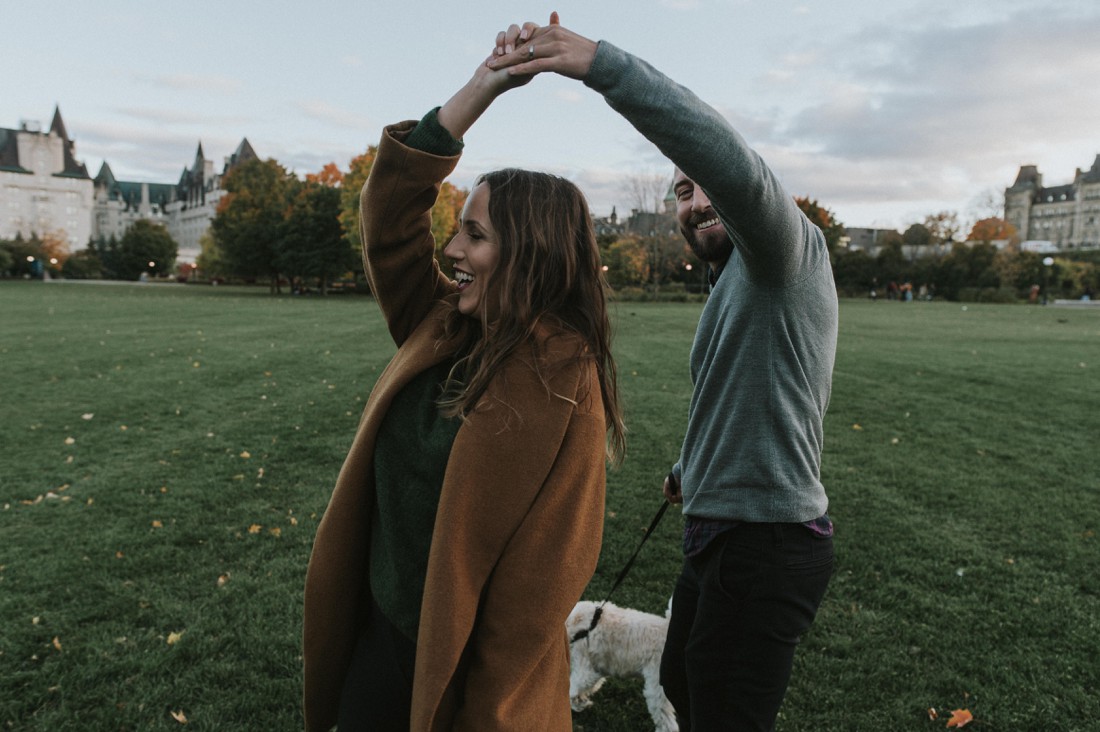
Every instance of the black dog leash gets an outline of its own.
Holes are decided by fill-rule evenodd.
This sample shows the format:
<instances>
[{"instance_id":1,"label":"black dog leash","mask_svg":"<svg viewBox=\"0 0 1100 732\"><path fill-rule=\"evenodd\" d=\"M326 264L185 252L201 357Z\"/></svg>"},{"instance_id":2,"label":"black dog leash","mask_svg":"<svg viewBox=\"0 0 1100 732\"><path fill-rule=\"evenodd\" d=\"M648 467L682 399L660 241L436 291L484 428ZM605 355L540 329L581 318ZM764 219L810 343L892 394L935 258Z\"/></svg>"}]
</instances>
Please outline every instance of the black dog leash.
<instances>
[{"instance_id":1,"label":"black dog leash","mask_svg":"<svg viewBox=\"0 0 1100 732\"><path fill-rule=\"evenodd\" d=\"M663 517L670 504L666 499L661 505L638 546L618 575L605 599L595 610L590 625L586 628L579 631L570 639L570 644L587 637L592 630L596 627L600 619L604 605L610 600L611 596L623 581L633 565L641 549L649 538Z\"/></svg>"}]
</instances>

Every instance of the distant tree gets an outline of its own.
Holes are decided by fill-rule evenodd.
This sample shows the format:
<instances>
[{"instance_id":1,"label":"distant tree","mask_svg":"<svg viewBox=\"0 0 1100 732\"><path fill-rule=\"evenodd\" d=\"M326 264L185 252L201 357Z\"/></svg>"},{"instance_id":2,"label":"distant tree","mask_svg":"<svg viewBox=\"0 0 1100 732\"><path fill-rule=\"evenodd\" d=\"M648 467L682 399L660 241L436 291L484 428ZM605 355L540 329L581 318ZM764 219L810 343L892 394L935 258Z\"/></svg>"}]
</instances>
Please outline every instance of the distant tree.
<instances>
[{"instance_id":1,"label":"distant tree","mask_svg":"<svg viewBox=\"0 0 1100 732\"><path fill-rule=\"evenodd\" d=\"M354 254L345 236L339 220L341 197L339 189L316 182L295 182L291 187L294 191L289 207L286 212L279 241L279 257L282 271L293 278L315 278L322 293L326 293L332 280L348 271L352 267Z\"/></svg>"},{"instance_id":2,"label":"distant tree","mask_svg":"<svg viewBox=\"0 0 1100 732\"><path fill-rule=\"evenodd\" d=\"M154 276L168 274L173 270L179 247L163 225L146 220L139 220L132 223L118 244L116 268L115 274L119 279L132 280L138 279L143 272Z\"/></svg>"},{"instance_id":3,"label":"distant tree","mask_svg":"<svg viewBox=\"0 0 1100 732\"><path fill-rule=\"evenodd\" d=\"M348 171L343 177L341 188L341 204L339 218L345 235L355 254L357 262L361 261L362 249L359 226L359 201L361 191L368 177L377 153L377 147L371 145L367 150L350 161ZM356 272L362 271L360 267L356 266Z\"/></svg>"},{"instance_id":4,"label":"distant tree","mask_svg":"<svg viewBox=\"0 0 1100 732\"><path fill-rule=\"evenodd\" d=\"M988 218L1001 218L1004 214L1004 190L990 187L982 191L971 199L967 212L967 220L976 222Z\"/></svg>"},{"instance_id":5,"label":"distant tree","mask_svg":"<svg viewBox=\"0 0 1100 732\"><path fill-rule=\"evenodd\" d=\"M604 264L608 267L607 280L610 286L617 287L641 286L649 280L649 256L645 245L641 238L635 235L627 234L610 243L602 257Z\"/></svg>"},{"instance_id":6,"label":"distant tree","mask_svg":"<svg viewBox=\"0 0 1100 732\"><path fill-rule=\"evenodd\" d=\"M1041 261L1043 255L1032 252L1018 252L1006 249L997 252L994 258L993 265L1002 286L1015 288L1018 296L1022 297L1027 295L1032 285L1041 285L1044 278L1044 266Z\"/></svg>"},{"instance_id":7,"label":"distant tree","mask_svg":"<svg viewBox=\"0 0 1100 732\"><path fill-rule=\"evenodd\" d=\"M341 194L339 219L346 238L353 251L353 271L357 275L361 273L362 249L359 222L359 206L360 194L370 173L377 151L376 146L370 146L367 150L350 161L348 173L344 174L340 186ZM457 230L457 223L469 192L446 181L441 186L439 194L432 210L432 232L436 242L436 257L442 263L442 251Z\"/></svg>"},{"instance_id":8,"label":"distant tree","mask_svg":"<svg viewBox=\"0 0 1100 732\"><path fill-rule=\"evenodd\" d=\"M70 255L70 247L67 236L64 230L45 229L40 235L36 234L31 238L36 244L40 254L39 261L43 270L48 272L53 276L60 275L62 266Z\"/></svg>"},{"instance_id":9,"label":"distant tree","mask_svg":"<svg viewBox=\"0 0 1100 732\"><path fill-rule=\"evenodd\" d=\"M634 211L646 213L662 213L664 209L664 202L672 182L671 173L650 171L633 173L624 179L624 192L627 196Z\"/></svg>"},{"instance_id":10,"label":"distant tree","mask_svg":"<svg viewBox=\"0 0 1100 732\"><path fill-rule=\"evenodd\" d=\"M226 194L220 203L211 227L218 246L222 252L226 266L231 273L242 278L269 278L272 293L280 292L279 241L293 177L276 161L270 159L265 161L251 160L231 170L225 182Z\"/></svg>"},{"instance_id":11,"label":"distant tree","mask_svg":"<svg viewBox=\"0 0 1100 732\"><path fill-rule=\"evenodd\" d=\"M436 244L436 255L438 260L443 261L442 252L456 232L463 207L468 196L468 191L456 187L446 180L442 183L438 197L432 209L432 231Z\"/></svg>"},{"instance_id":12,"label":"distant tree","mask_svg":"<svg viewBox=\"0 0 1100 732\"><path fill-rule=\"evenodd\" d=\"M933 243L934 239L932 232L924 224L916 223L908 227L902 235L902 239L907 246L924 247Z\"/></svg>"},{"instance_id":13,"label":"distant tree","mask_svg":"<svg viewBox=\"0 0 1100 732\"><path fill-rule=\"evenodd\" d=\"M838 251L835 256L834 271L834 278L838 288L850 294L862 295L867 294L875 283L877 276L877 268L875 260L864 251L859 249L848 251ZM885 283L879 282L878 287L878 296L884 296L882 289Z\"/></svg>"},{"instance_id":14,"label":"distant tree","mask_svg":"<svg viewBox=\"0 0 1100 732\"><path fill-rule=\"evenodd\" d=\"M956 244L950 253L941 260L937 269L937 291L950 299L957 299L960 291L964 288L998 288L1002 282L994 265L997 252L992 244L978 244L971 246Z\"/></svg>"},{"instance_id":15,"label":"distant tree","mask_svg":"<svg viewBox=\"0 0 1100 732\"><path fill-rule=\"evenodd\" d=\"M89 247L74 253L65 261L61 268L61 275L68 279L100 279L103 275L102 262L94 249Z\"/></svg>"},{"instance_id":16,"label":"distant tree","mask_svg":"<svg viewBox=\"0 0 1100 732\"><path fill-rule=\"evenodd\" d=\"M1018 242L1016 226L1000 218L987 218L977 221L973 226L967 240L979 242L990 243L996 240L1007 240L1011 242Z\"/></svg>"},{"instance_id":17,"label":"distant tree","mask_svg":"<svg viewBox=\"0 0 1100 732\"><path fill-rule=\"evenodd\" d=\"M878 253L875 258L876 266L879 275L880 281L884 287L891 281L899 283L909 279L911 264L904 254L903 249L904 240L901 235L891 231L882 239Z\"/></svg>"},{"instance_id":18,"label":"distant tree","mask_svg":"<svg viewBox=\"0 0 1100 732\"><path fill-rule=\"evenodd\" d=\"M89 242L88 249L94 251L101 264L102 277L106 279L120 279L118 273L119 251L119 241L113 233L108 239L101 235L93 241Z\"/></svg>"},{"instance_id":19,"label":"distant tree","mask_svg":"<svg viewBox=\"0 0 1100 732\"><path fill-rule=\"evenodd\" d=\"M41 278L44 268L45 253L42 246L42 242L36 234L32 234L29 238L25 238L18 232L14 238L3 242L1 248L6 251L10 260L8 270L12 276Z\"/></svg>"},{"instance_id":20,"label":"distant tree","mask_svg":"<svg viewBox=\"0 0 1100 732\"><path fill-rule=\"evenodd\" d=\"M10 250L6 247L7 241L0 241L0 276L6 276L11 269L14 259Z\"/></svg>"},{"instance_id":21,"label":"distant tree","mask_svg":"<svg viewBox=\"0 0 1100 732\"><path fill-rule=\"evenodd\" d=\"M957 240L961 227L957 212L951 211L942 211L937 213L926 216L923 225L928 230L930 237L930 244L949 246Z\"/></svg>"},{"instance_id":22,"label":"distant tree","mask_svg":"<svg viewBox=\"0 0 1100 732\"><path fill-rule=\"evenodd\" d=\"M335 163L330 162L324 166L320 172L306 175L306 182L317 183L333 188L337 188L341 186L344 179L344 174Z\"/></svg>"},{"instance_id":23,"label":"distant tree","mask_svg":"<svg viewBox=\"0 0 1100 732\"><path fill-rule=\"evenodd\" d=\"M830 255L834 255L836 251L841 238L845 235L845 226L838 221L832 211L822 205L815 199L811 200L807 197L795 197L795 202L811 222L820 228L823 232Z\"/></svg>"},{"instance_id":24,"label":"distant tree","mask_svg":"<svg viewBox=\"0 0 1100 732\"><path fill-rule=\"evenodd\" d=\"M200 253L197 258L196 265L204 278L208 279L229 277L230 272L223 253L212 231L208 229L200 238Z\"/></svg>"},{"instance_id":25,"label":"distant tree","mask_svg":"<svg viewBox=\"0 0 1100 732\"><path fill-rule=\"evenodd\" d=\"M685 275L684 265L688 262L688 247L682 235L665 232L658 232L644 236L639 239L647 255L648 283L656 294L662 286L671 281L684 281Z\"/></svg>"}]
</instances>

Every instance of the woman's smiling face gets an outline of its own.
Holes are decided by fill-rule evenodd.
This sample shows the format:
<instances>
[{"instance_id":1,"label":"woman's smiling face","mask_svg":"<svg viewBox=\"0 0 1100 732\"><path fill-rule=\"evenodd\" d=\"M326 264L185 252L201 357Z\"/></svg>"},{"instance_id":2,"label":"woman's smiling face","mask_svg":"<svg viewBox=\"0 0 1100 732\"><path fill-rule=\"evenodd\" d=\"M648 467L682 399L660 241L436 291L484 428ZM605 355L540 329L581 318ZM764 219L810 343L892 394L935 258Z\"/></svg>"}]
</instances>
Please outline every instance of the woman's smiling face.
<instances>
[{"instance_id":1,"label":"woman's smiling face","mask_svg":"<svg viewBox=\"0 0 1100 732\"><path fill-rule=\"evenodd\" d=\"M480 315L483 308L489 282L500 260L500 247L498 238L490 223L488 209L490 191L487 182L477 185L468 197L463 209L458 232L445 248L443 254L451 260L454 277L460 292L458 308L461 313L468 316Z\"/></svg>"}]
</instances>

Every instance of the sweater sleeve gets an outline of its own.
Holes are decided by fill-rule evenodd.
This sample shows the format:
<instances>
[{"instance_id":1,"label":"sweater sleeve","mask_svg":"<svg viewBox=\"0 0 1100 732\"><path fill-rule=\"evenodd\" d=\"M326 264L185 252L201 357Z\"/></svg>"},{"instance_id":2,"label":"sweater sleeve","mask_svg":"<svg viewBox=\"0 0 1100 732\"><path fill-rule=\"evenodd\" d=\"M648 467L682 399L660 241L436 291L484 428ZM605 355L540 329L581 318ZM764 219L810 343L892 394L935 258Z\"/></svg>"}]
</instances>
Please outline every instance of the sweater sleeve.
<instances>
[{"instance_id":1,"label":"sweater sleeve","mask_svg":"<svg viewBox=\"0 0 1100 732\"><path fill-rule=\"evenodd\" d=\"M763 160L717 110L642 60L605 41L600 41L594 62L583 83L603 95L606 101L692 180L704 189L753 276L783 282L798 278L798 271L821 253L807 251L820 233L805 217Z\"/></svg>"},{"instance_id":2,"label":"sweater sleeve","mask_svg":"<svg viewBox=\"0 0 1100 732\"><path fill-rule=\"evenodd\" d=\"M456 156L462 152L464 145L462 141L454 138L438 121L438 114L440 107L435 107L426 114L409 134L405 141L409 147L440 156Z\"/></svg>"}]
</instances>

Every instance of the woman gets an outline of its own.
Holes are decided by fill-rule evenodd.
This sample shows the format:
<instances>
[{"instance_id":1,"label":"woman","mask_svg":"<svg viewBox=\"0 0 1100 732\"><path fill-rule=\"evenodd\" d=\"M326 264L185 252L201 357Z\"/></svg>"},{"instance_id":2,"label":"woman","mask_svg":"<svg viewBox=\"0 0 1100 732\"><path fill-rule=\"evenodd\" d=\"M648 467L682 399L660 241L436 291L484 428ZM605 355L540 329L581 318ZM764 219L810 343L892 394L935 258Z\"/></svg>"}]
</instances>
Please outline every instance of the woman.
<instances>
[{"instance_id":1,"label":"woman","mask_svg":"<svg viewBox=\"0 0 1100 732\"><path fill-rule=\"evenodd\" d=\"M606 454L621 455L623 435L598 253L586 203L574 185L553 176L510 169L482 176L467 199L458 232L443 252L453 263L453 282L435 264L430 212L441 182L457 164L463 134L500 93L526 82L481 65L467 84L436 112L386 129L360 202L366 273L399 350L375 385L315 541L307 577L304 631L306 729L433 730L570 729L568 646L563 623L594 572L601 542Z\"/></svg>"}]
</instances>

